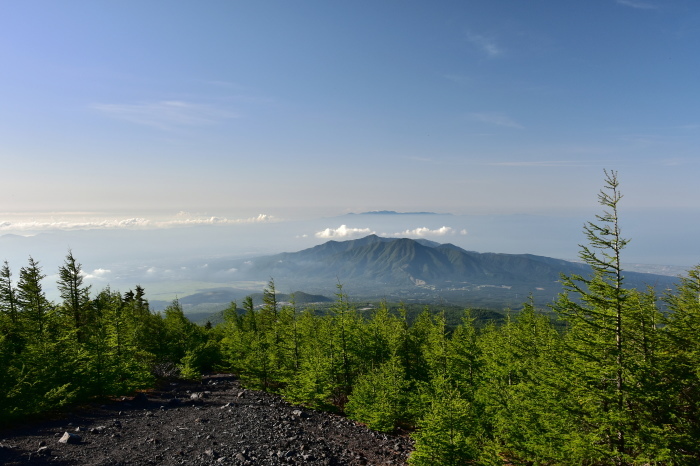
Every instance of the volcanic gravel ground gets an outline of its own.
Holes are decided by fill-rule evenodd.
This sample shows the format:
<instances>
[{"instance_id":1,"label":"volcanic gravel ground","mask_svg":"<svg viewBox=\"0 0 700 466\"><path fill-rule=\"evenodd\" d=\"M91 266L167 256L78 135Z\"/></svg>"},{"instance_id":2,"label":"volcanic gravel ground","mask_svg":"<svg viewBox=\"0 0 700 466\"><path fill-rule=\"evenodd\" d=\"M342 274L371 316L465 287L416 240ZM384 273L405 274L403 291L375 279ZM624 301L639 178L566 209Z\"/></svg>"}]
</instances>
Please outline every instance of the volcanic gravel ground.
<instances>
[{"instance_id":1,"label":"volcanic gravel ground","mask_svg":"<svg viewBox=\"0 0 700 466\"><path fill-rule=\"evenodd\" d=\"M406 436L394 436L375 432L343 417L291 405L275 395L241 388L237 380L232 375L213 375L205 377L202 384L172 383L166 389L143 394L97 407L83 408L58 420L33 422L0 431L0 464L105 465L220 465L270 465L293 464L316 465L362 465L405 464L412 447L412 441Z\"/></svg>"}]
</instances>

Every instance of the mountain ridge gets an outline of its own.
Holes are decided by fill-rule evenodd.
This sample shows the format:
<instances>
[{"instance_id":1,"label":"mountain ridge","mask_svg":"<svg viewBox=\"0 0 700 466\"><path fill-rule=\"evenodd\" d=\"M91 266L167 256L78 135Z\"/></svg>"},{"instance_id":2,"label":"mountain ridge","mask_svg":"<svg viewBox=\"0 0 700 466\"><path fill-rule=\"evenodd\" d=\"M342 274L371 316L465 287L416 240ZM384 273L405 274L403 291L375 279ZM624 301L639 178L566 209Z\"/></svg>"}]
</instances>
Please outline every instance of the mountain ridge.
<instances>
[{"instance_id":1,"label":"mountain ridge","mask_svg":"<svg viewBox=\"0 0 700 466\"><path fill-rule=\"evenodd\" d=\"M305 250L260 257L239 264L241 272L249 278L263 279L271 277L296 283L300 280L306 282L327 281L328 277L344 283L348 282L397 287L425 286L444 287L451 283L461 283L477 286L529 285L550 286L559 281L562 273L569 275L587 275L591 269L585 264L530 254L481 253L467 250L450 243L439 243L424 239L396 238L385 238L373 234L358 239L343 241L332 240ZM628 272L625 275L635 288L642 277L649 281L668 285L675 280L659 275Z\"/></svg>"}]
</instances>

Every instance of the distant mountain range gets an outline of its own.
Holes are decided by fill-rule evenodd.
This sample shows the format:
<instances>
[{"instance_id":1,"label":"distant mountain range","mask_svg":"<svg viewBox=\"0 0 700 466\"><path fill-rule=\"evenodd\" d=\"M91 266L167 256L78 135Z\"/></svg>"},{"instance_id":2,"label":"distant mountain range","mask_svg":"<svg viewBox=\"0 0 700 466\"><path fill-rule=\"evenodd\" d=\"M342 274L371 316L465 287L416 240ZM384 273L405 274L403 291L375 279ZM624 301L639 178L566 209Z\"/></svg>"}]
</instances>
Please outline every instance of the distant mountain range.
<instances>
[{"instance_id":1,"label":"distant mountain range","mask_svg":"<svg viewBox=\"0 0 700 466\"><path fill-rule=\"evenodd\" d=\"M538 294L549 300L562 290L559 282L561 273L588 275L591 269L584 264L529 254L480 253L463 249L452 244L442 244L424 239L388 238L370 235L360 239L345 241L331 241L302 251L272 255L224 265L238 269L237 274L246 280L267 280L273 277L276 283L289 287L328 294L340 283L364 295L386 296L392 293L407 296L423 296L427 299L458 294L463 297L485 290L502 295L508 290L522 303L529 293ZM649 284L661 290L670 287L677 281L672 277L634 272L627 272L625 276L628 286L642 288Z\"/></svg>"},{"instance_id":2,"label":"distant mountain range","mask_svg":"<svg viewBox=\"0 0 700 466\"><path fill-rule=\"evenodd\" d=\"M450 214L440 214L433 212L400 212L385 210L380 211L373 211L363 212L358 214L352 213L349 215L452 215Z\"/></svg>"}]
</instances>

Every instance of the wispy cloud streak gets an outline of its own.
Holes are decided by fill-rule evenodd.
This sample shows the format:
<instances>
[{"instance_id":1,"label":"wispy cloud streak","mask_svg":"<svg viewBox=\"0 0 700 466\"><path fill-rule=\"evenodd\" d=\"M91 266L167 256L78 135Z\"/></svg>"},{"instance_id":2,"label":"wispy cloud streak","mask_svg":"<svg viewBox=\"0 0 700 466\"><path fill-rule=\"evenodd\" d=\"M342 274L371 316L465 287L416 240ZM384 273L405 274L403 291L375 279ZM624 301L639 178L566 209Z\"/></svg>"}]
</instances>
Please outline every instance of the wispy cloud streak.
<instances>
[{"instance_id":1,"label":"wispy cloud streak","mask_svg":"<svg viewBox=\"0 0 700 466\"><path fill-rule=\"evenodd\" d=\"M639 1L635 0L615 0L618 4L638 9L656 9L658 7L648 2Z\"/></svg>"},{"instance_id":2,"label":"wispy cloud streak","mask_svg":"<svg viewBox=\"0 0 700 466\"><path fill-rule=\"evenodd\" d=\"M238 117L234 113L206 105L174 100L132 104L93 104L92 108L105 116L163 130L170 130L181 127L194 126L202 126L214 124L224 119Z\"/></svg>"},{"instance_id":3,"label":"wispy cloud streak","mask_svg":"<svg viewBox=\"0 0 700 466\"><path fill-rule=\"evenodd\" d=\"M453 235L457 234L464 235L468 234L466 230L461 230L458 232L451 227L443 226L436 229L432 229L425 227L419 227L414 229L410 229L397 233L383 234L383 236L396 237L407 237L412 238L412 237L441 236Z\"/></svg>"},{"instance_id":4,"label":"wispy cloud streak","mask_svg":"<svg viewBox=\"0 0 700 466\"><path fill-rule=\"evenodd\" d=\"M467 33L467 40L479 48L483 52L490 57L494 58L503 54L503 49L496 43L494 39L487 37L483 35L472 33Z\"/></svg>"}]
</instances>

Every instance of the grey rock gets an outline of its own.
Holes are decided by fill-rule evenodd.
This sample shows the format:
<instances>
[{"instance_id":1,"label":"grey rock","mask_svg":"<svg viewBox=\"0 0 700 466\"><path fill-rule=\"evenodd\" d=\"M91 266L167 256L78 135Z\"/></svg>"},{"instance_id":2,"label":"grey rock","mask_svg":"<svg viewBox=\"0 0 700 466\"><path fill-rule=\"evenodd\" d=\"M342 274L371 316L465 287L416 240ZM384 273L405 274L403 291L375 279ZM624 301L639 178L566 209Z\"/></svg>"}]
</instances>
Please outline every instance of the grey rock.
<instances>
[{"instance_id":1,"label":"grey rock","mask_svg":"<svg viewBox=\"0 0 700 466\"><path fill-rule=\"evenodd\" d=\"M64 432L63 436L58 440L59 443L68 444L79 444L82 440L82 439L79 435L67 432Z\"/></svg>"},{"instance_id":2,"label":"grey rock","mask_svg":"<svg viewBox=\"0 0 700 466\"><path fill-rule=\"evenodd\" d=\"M42 446L36 451L37 455L42 456L50 456L51 452L51 450L46 446Z\"/></svg>"}]
</instances>

